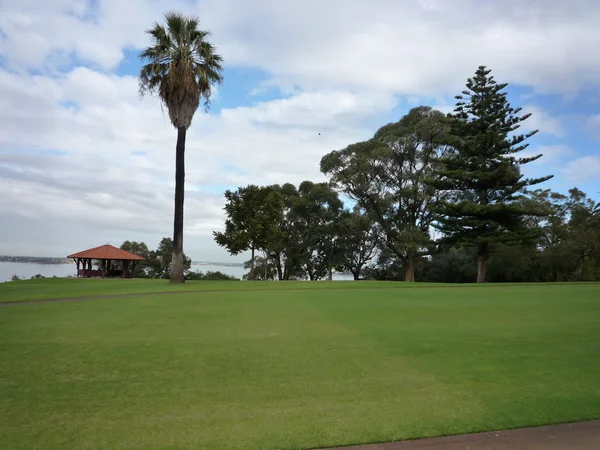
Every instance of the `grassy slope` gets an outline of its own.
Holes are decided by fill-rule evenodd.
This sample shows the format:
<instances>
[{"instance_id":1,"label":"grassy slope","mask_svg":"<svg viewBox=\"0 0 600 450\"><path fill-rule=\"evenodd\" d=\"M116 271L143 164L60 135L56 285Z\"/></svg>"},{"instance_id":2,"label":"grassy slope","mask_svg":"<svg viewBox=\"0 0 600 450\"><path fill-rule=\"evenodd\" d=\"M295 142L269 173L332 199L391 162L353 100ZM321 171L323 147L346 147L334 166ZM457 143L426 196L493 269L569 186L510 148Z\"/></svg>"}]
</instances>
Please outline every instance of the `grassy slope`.
<instances>
[{"instance_id":1,"label":"grassy slope","mask_svg":"<svg viewBox=\"0 0 600 450\"><path fill-rule=\"evenodd\" d=\"M10 442L10 449L125 448L293 449L393 440L588 419L600 418L600 285L488 286L480 289L439 287L418 289L337 290L330 284L329 289L200 293L130 297L82 302L13 306L0 308L0 442Z\"/></svg>"}]
</instances>

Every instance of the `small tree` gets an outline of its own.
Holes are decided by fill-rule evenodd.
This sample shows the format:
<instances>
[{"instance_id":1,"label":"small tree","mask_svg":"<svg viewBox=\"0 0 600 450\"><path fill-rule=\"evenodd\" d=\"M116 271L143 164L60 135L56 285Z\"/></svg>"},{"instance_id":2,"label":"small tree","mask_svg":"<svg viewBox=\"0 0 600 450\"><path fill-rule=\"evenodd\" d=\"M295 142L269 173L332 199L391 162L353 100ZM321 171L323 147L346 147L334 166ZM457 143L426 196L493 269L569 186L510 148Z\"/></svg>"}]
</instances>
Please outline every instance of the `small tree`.
<instances>
[{"instance_id":1,"label":"small tree","mask_svg":"<svg viewBox=\"0 0 600 450\"><path fill-rule=\"evenodd\" d=\"M283 218L283 200L278 189L271 186L261 187L250 185L246 187L240 187L235 193L227 189L225 196L227 201L224 209L227 216L224 232L212 232L218 245L226 248L230 254L235 255L247 250L251 251L249 280L254 280L254 269L255 251L265 249L273 239L276 239L279 233L278 228L279 224Z\"/></svg>"},{"instance_id":2,"label":"small tree","mask_svg":"<svg viewBox=\"0 0 600 450\"><path fill-rule=\"evenodd\" d=\"M351 211L344 211L341 219L337 225L337 233L339 237L338 246L338 264L336 268L341 271L348 271L353 274L354 280L358 280L365 265L375 257L380 243L379 236L379 232L375 224L370 217L362 212L358 205Z\"/></svg>"},{"instance_id":3,"label":"small tree","mask_svg":"<svg viewBox=\"0 0 600 450\"><path fill-rule=\"evenodd\" d=\"M520 169L521 165L537 160L541 155L520 158L513 156L529 146L524 141L534 135L537 131L521 135L513 134L531 114L519 116L520 108L514 110L507 100L504 90L507 84L498 84L485 66L480 66L473 77L468 79L465 90L459 95L454 114L450 115L452 131L451 143L455 151L442 158L436 178L430 179L429 183L437 189L451 193L451 199L444 199L433 209L437 214L437 225L447 242L474 244L477 248L477 282L486 282L486 267L491 243L517 244L530 240L534 237L524 224L523 217L540 213L534 209L528 209L521 200L524 188L544 182L553 176L530 179L523 178Z\"/></svg>"},{"instance_id":4,"label":"small tree","mask_svg":"<svg viewBox=\"0 0 600 450\"><path fill-rule=\"evenodd\" d=\"M137 255L142 257L146 260L140 261L136 265L132 275L134 277L139 277L144 275L148 266L148 260L150 252L146 244L143 242L132 241L126 240L120 247L121 249Z\"/></svg>"},{"instance_id":5,"label":"small tree","mask_svg":"<svg viewBox=\"0 0 600 450\"><path fill-rule=\"evenodd\" d=\"M147 263L148 261L149 275L153 278L166 278L170 276L171 270L173 247L173 240L165 236L160 242L156 251L149 251ZM191 259L184 254L183 255L183 265L184 273L191 268Z\"/></svg>"},{"instance_id":6,"label":"small tree","mask_svg":"<svg viewBox=\"0 0 600 450\"><path fill-rule=\"evenodd\" d=\"M258 256L253 261L249 260L244 262L244 269L250 269L253 262L254 266L253 279L264 280L274 280L277 276L277 268L275 264L268 256L269 255L264 254L263 257ZM244 280L250 279L250 273L242 275Z\"/></svg>"}]
</instances>

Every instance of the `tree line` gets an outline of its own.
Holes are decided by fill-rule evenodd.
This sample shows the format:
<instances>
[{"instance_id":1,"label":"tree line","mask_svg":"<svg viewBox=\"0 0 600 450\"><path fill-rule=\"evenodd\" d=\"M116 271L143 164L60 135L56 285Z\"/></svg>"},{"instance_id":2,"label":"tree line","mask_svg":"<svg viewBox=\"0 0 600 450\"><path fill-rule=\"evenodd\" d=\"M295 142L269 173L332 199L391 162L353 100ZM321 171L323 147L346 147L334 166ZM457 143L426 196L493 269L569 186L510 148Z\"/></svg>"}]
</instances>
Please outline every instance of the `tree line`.
<instances>
[{"instance_id":1,"label":"tree line","mask_svg":"<svg viewBox=\"0 0 600 450\"><path fill-rule=\"evenodd\" d=\"M149 250L148 246L143 242L131 241L127 240L119 247L123 250L125 250L144 258L135 268L132 276L136 278L150 278L169 279L172 269L173 239L165 237L160 240L156 250ZM191 270L192 261L184 252L183 257L183 264L184 276L186 280L236 280L237 278L230 276L219 271L212 271L204 272Z\"/></svg>"},{"instance_id":2,"label":"tree line","mask_svg":"<svg viewBox=\"0 0 600 450\"><path fill-rule=\"evenodd\" d=\"M215 241L234 255L250 250L247 279L331 279L333 270L353 273L355 279L456 282L594 280L600 279L600 206L576 187L565 195L536 187L553 177L526 178L520 168L540 158L542 154L526 154L527 142L537 131L519 134L520 124L530 116L511 106L507 99L506 83L498 83L485 66L480 66L457 99L455 110L447 115L427 106L415 107L398 121L381 127L372 138L329 153L320 162L320 171L329 177L329 182L304 181L297 187L291 184L262 186L250 185L225 192L225 231L214 233Z\"/></svg>"}]
</instances>

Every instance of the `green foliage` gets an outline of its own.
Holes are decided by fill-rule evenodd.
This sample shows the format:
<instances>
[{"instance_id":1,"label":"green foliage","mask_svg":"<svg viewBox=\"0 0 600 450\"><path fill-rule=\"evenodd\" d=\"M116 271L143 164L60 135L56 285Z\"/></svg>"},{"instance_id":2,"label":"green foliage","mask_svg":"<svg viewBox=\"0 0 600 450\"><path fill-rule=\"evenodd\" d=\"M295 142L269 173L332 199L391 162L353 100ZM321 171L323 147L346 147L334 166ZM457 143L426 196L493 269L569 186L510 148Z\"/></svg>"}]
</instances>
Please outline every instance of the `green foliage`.
<instances>
[{"instance_id":1,"label":"green foliage","mask_svg":"<svg viewBox=\"0 0 600 450\"><path fill-rule=\"evenodd\" d=\"M448 151L447 140L448 126L443 114L428 107L419 107L413 109L397 122L381 127L369 141L353 144L342 150L332 152L321 159L321 172L331 175L333 181L363 209L378 224L385 239L385 245L394 252L405 265L405 281L414 281L414 265L417 258L431 253L434 244L429 233L433 216L431 207L439 202L444 193L425 184L425 180L431 177L441 157Z\"/></svg>"},{"instance_id":2,"label":"green foliage","mask_svg":"<svg viewBox=\"0 0 600 450\"><path fill-rule=\"evenodd\" d=\"M278 229L277 239L273 239L264 250L270 259L275 262L277 270L278 280L284 280L305 279L306 275L302 268L302 265L307 249L303 248L301 228L296 222L294 207L299 194L297 188L289 182L280 186L275 184L274 188L281 194L283 201L282 219L278 225Z\"/></svg>"},{"instance_id":3,"label":"green foliage","mask_svg":"<svg viewBox=\"0 0 600 450\"><path fill-rule=\"evenodd\" d=\"M206 273L199 271L198 272L192 271L188 271L186 274L186 280L212 281L240 281L236 277L225 274L219 271L207 271Z\"/></svg>"},{"instance_id":4,"label":"green foliage","mask_svg":"<svg viewBox=\"0 0 600 450\"><path fill-rule=\"evenodd\" d=\"M145 258L145 260L137 262L132 274L132 277L143 277L147 275L148 269L150 265L150 252L146 244L143 242L132 241L126 240L120 247L121 249Z\"/></svg>"},{"instance_id":5,"label":"green foliage","mask_svg":"<svg viewBox=\"0 0 600 450\"><path fill-rule=\"evenodd\" d=\"M210 101L213 85L222 83L222 57L216 53L213 45L207 39L211 32L199 29L199 19L195 17L187 17L179 13L170 12L165 15L166 27L157 23L147 32L152 41L152 45L144 50L139 57L146 63L141 70L139 80L140 93L156 95L167 108L171 122L176 129L188 129L202 97L207 108Z\"/></svg>"},{"instance_id":6,"label":"green foliage","mask_svg":"<svg viewBox=\"0 0 600 450\"><path fill-rule=\"evenodd\" d=\"M521 200L524 188L548 180L551 176L534 179L524 178L520 170L521 165L537 160L541 155L520 158L514 156L529 146L523 142L538 131L520 135L514 133L530 115L519 116L520 108L515 109L510 106L503 91L507 85L497 83L484 66L480 66L473 78L469 78L462 95L456 96L458 100L454 114L450 116L451 131L449 142L454 150L442 158L435 177L428 181L435 189L451 192L452 197L442 201L432 209L438 214L436 227L443 233L445 242L477 245L478 265L478 282L485 281L486 262L489 254L489 244L495 243L516 244L533 240L534 236L525 225L524 218L541 212L527 207Z\"/></svg>"},{"instance_id":7,"label":"green foliage","mask_svg":"<svg viewBox=\"0 0 600 450\"><path fill-rule=\"evenodd\" d=\"M253 258L255 250L264 250L282 239L281 232L278 227L283 219L283 211L284 207L283 198L279 189L274 186L259 187L254 185L250 185L246 187L240 187L235 193L227 189L225 196L227 201L224 208L227 216L224 232L213 232L214 238L218 245L226 248L231 255L236 255L244 251L251 250ZM254 278L252 264L250 278Z\"/></svg>"},{"instance_id":8,"label":"green foliage","mask_svg":"<svg viewBox=\"0 0 600 450\"><path fill-rule=\"evenodd\" d=\"M414 108L398 121L381 127L370 139L327 154L321 159L320 170L331 177L329 183L302 182L298 187L289 183L264 187L250 186L226 193L228 217L224 233L214 233L218 243L234 255L251 249L252 256L245 266L251 270L244 278L291 280L300 279L320 280L336 270L353 273L355 278L413 281L417 279L439 282L591 281L600 279L600 205L575 188L565 195L547 190L527 190L552 177L530 179L522 176L521 167L543 155L519 157L528 145L525 141L537 133L517 134L521 123L529 117L510 105L505 92L506 84L498 84L485 67L481 66L458 97L455 112L446 116L426 105ZM354 209L345 210L337 192L350 196ZM255 251L263 251L265 258L256 258Z\"/></svg>"},{"instance_id":9,"label":"green foliage","mask_svg":"<svg viewBox=\"0 0 600 450\"><path fill-rule=\"evenodd\" d=\"M362 212L358 205L351 211L344 211L335 227L335 231L337 235L337 251L336 258L337 262L336 269L340 271L346 271L352 273L355 280L359 279L364 267L374 258L377 252L380 241L379 231L376 225L369 216Z\"/></svg>"},{"instance_id":10,"label":"green foliage","mask_svg":"<svg viewBox=\"0 0 600 450\"><path fill-rule=\"evenodd\" d=\"M587 197L585 193L573 187L569 192L569 219L568 223L569 231L568 248L572 253L575 260L575 272L574 277L576 281L590 281L596 279L597 271L594 258L599 256L600 252L600 216L595 212L596 208L595 202Z\"/></svg>"},{"instance_id":11,"label":"green foliage","mask_svg":"<svg viewBox=\"0 0 600 450\"><path fill-rule=\"evenodd\" d=\"M477 274L477 268L473 263L476 253L474 248L466 247L451 247L442 252L434 254L427 263L424 272L424 281L447 283L471 283Z\"/></svg>"},{"instance_id":12,"label":"green foliage","mask_svg":"<svg viewBox=\"0 0 600 450\"><path fill-rule=\"evenodd\" d=\"M136 278L169 278L171 270L173 247L173 242L171 238L165 237L161 239L156 250L150 251L145 243L127 240L122 244L120 248L145 258L145 261L142 261L137 265L133 275ZM187 272L191 267L191 259L184 254L184 268Z\"/></svg>"},{"instance_id":13,"label":"green foliage","mask_svg":"<svg viewBox=\"0 0 600 450\"><path fill-rule=\"evenodd\" d=\"M294 234L298 239L298 243L302 249L299 263L310 280L319 280L330 274L336 262L337 246L337 229L343 205L336 192L326 183L316 183L305 181L300 184L296 195L289 198L291 207L289 213L290 222L294 224Z\"/></svg>"},{"instance_id":14,"label":"green foliage","mask_svg":"<svg viewBox=\"0 0 600 450\"><path fill-rule=\"evenodd\" d=\"M275 280L277 277L277 267L274 261L266 255L263 257L255 257L254 262L254 280ZM244 269L250 269L252 265L252 260L244 261ZM243 275L243 280L250 280L250 273Z\"/></svg>"},{"instance_id":15,"label":"green foliage","mask_svg":"<svg viewBox=\"0 0 600 450\"><path fill-rule=\"evenodd\" d=\"M214 233L218 243L236 250L252 248L251 242L255 243L255 249L265 252L271 262L275 267L278 279L287 280L309 278L313 280L322 278L335 266L335 224L341 213L343 205L335 191L326 183L315 183L306 180L297 188L291 184L267 186L262 190L267 193L271 201L247 203L251 206L246 209L242 196L231 196L225 233ZM253 232L259 237L250 241ZM265 205L262 210L253 205ZM249 218L237 219L238 215ZM249 266L255 259L253 254ZM255 278L265 278L257 274ZM243 243L250 243L247 247Z\"/></svg>"}]
</instances>

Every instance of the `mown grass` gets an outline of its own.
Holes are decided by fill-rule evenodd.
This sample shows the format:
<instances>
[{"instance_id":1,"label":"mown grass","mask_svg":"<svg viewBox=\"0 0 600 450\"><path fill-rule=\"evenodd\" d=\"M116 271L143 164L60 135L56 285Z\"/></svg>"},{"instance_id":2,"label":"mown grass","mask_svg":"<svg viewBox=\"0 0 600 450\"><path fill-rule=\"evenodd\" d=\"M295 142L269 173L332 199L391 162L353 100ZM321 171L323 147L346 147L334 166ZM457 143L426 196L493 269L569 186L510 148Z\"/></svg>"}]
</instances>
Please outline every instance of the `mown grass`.
<instances>
[{"instance_id":1,"label":"mown grass","mask_svg":"<svg viewBox=\"0 0 600 450\"><path fill-rule=\"evenodd\" d=\"M0 303L58 299L81 298L144 294L177 293L185 293L203 291L230 291L297 290L342 290L355 289L364 290L381 289L443 287L452 288L486 288L487 285L468 284L464 285L453 284L415 283L368 281L337 281L333 282L323 281L315 282L293 281L252 282L244 281L188 281L183 284L170 285L167 280L149 279L93 279L61 278L46 278L0 283ZM508 284L494 285L498 287L505 287L524 286L524 284ZM545 286L547 285L530 283L525 286ZM557 283L552 286L568 285Z\"/></svg>"},{"instance_id":2,"label":"mown grass","mask_svg":"<svg viewBox=\"0 0 600 450\"><path fill-rule=\"evenodd\" d=\"M8 305L0 308L0 442L9 449L113 449L118 448L294 449L377 442L600 418L600 285L540 285L465 287L424 287L419 289L373 288L348 289L345 283L322 283L323 289L295 290L302 283L226 283L228 290L106 298L83 302ZM54 297L81 291L64 282ZM107 293L94 287L93 294Z\"/></svg>"},{"instance_id":3,"label":"mown grass","mask_svg":"<svg viewBox=\"0 0 600 450\"><path fill-rule=\"evenodd\" d=\"M148 279L89 279L47 278L0 283L0 302L13 302L71 298L119 295L173 293L204 291L244 290L270 290L343 289L371 289L403 287L412 286L405 283L391 283L366 281L356 282L349 281L323 282L314 283L293 281L279 282L207 281L188 281L184 284L174 285L169 284L168 280Z\"/></svg>"}]
</instances>

